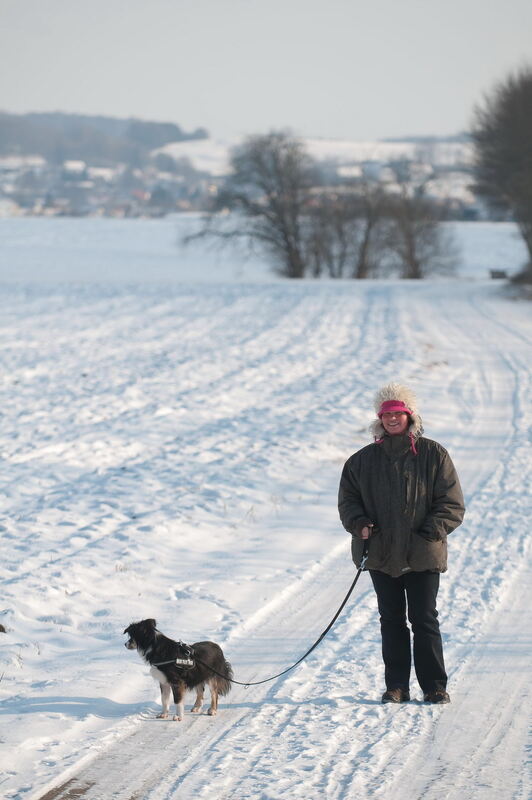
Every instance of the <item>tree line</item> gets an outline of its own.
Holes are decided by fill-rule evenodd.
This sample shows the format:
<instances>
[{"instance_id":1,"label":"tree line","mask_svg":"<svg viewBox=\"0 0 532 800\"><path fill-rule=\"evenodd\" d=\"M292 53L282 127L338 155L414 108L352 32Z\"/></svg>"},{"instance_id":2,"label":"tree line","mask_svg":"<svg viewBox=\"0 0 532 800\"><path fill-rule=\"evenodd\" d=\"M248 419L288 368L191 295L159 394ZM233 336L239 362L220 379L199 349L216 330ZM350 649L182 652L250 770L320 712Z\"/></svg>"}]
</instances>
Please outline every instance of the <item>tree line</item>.
<instances>
[{"instance_id":1,"label":"tree line","mask_svg":"<svg viewBox=\"0 0 532 800\"><path fill-rule=\"evenodd\" d=\"M475 147L475 164L476 190L495 208L511 211L527 249L530 260L516 280L532 284L532 65L525 65L496 84L493 88L475 108L472 136Z\"/></svg>"},{"instance_id":2,"label":"tree line","mask_svg":"<svg viewBox=\"0 0 532 800\"><path fill-rule=\"evenodd\" d=\"M331 182L329 177L307 151L302 141L287 131L275 131L262 135L252 135L232 151L230 161L231 170L212 203L200 233L191 238L213 236L227 240L243 239L269 256L274 271L285 277L373 278L393 274L415 279L437 272L449 273L454 269L456 249L448 231L441 227L444 211L427 195L426 178L417 178L412 163L399 162L390 166L394 179L391 187L367 178Z\"/></svg>"},{"instance_id":3,"label":"tree line","mask_svg":"<svg viewBox=\"0 0 532 800\"><path fill-rule=\"evenodd\" d=\"M259 248L270 258L274 271L285 277L371 278L392 275L417 280L435 273L451 273L456 266L457 250L448 228L442 226L445 211L428 194L426 177L416 175L415 164L405 161L389 165L393 179L386 184L363 177L348 181L332 181L309 154L302 141L287 131L274 131L267 134L251 136L231 152L231 170L208 210L202 230L188 239L213 236L227 240L242 239ZM532 67L525 67L496 86L475 109L471 135L475 150L472 181L478 193L492 206L508 210L513 216L525 241L532 262ZM530 263L524 273L530 275Z\"/></svg>"}]
</instances>

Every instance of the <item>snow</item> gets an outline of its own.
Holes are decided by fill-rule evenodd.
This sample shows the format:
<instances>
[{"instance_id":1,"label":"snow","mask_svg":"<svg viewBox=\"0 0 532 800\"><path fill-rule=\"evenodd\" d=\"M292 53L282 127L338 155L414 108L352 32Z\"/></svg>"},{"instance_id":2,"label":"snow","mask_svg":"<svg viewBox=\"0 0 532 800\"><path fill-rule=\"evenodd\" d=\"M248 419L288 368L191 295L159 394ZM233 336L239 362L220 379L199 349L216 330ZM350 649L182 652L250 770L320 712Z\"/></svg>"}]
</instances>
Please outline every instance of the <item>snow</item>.
<instances>
[{"instance_id":1,"label":"snow","mask_svg":"<svg viewBox=\"0 0 532 800\"><path fill-rule=\"evenodd\" d=\"M265 259L241 246L223 245L217 240L207 244L182 246L183 237L198 231L202 216L192 212L159 219L63 218L0 217L0 282L77 283L81 282L118 283L220 283L239 281L270 284L277 280ZM464 278L489 278L491 270L506 270L510 276L519 271L527 261L527 251L514 223L451 222L445 224L456 242L460 260L459 275Z\"/></svg>"},{"instance_id":2,"label":"snow","mask_svg":"<svg viewBox=\"0 0 532 800\"><path fill-rule=\"evenodd\" d=\"M403 159L429 161L433 164L449 166L469 164L472 160L472 146L470 142L438 141L429 141L425 142L412 140L400 141L367 141L324 139L317 138L304 140L311 155L319 161L329 161L346 164L356 162L376 161L384 163Z\"/></svg>"},{"instance_id":3,"label":"snow","mask_svg":"<svg viewBox=\"0 0 532 800\"><path fill-rule=\"evenodd\" d=\"M198 140L189 140L181 142L175 142L158 149L154 153L165 153L178 161L182 159L188 160L196 170L215 176L222 176L230 172L230 150L241 142L241 138L230 141L206 138Z\"/></svg>"},{"instance_id":4,"label":"snow","mask_svg":"<svg viewBox=\"0 0 532 800\"><path fill-rule=\"evenodd\" d=\"M454 281L285 282L272 278L260 261L213 251L175 249L176 232L193 219L149 221L1 219L0 272L2 297L1 454L4 465L0 621L8 631L0 636L0 795L7 800L86 798L247 798L254 800L289 798L429 798L529 798L531 781L526 766L531 619L525 588L529 583L531 333L530 304L506 296L499 281L483 280L492 264L515 271L521 258L513 226L462 225L462 278ZM449 448L462 480L468 509L465 522L450 538L450 571L442 577L439 604L452 704L426 708L413 679L411 704L380 706L383 679L375 595L365 574L332 632L300 667L258 688L235 686L215 718L187 713L182 723L156 719L159 691L137 654L126 650L122 630L133 620L154 616L164 633L191 643L205 637L220 642L240 681L262 680L294 663L326 628L354 578L348 539L337 518L336 490L343 461L368 441L373 392L380 384L395 377L416 387L427 434Z\"/></svg>"},{"instance_id":5,"label":"snow","mask_svg":"<svg viewBox=\"0 0 532 800\"><path fill-rule=\"evenodd\" d=\"M428 161L439 166L461 166L470 164L473 157L473 149L470 142L452 141L417 141L413 140L399 141L367 141L320 138L302 138L303 143L312 157L319 161L326 161L343 165L372 161L383 163L399 159L419 159ZM154 152L163 152L178 160L182 158L188 159L195 169L216 176L223 176L230 171L230 150L241 144L243 138L239 137L232 140L214 139L210 138L171 143Z\"/></svg>"}]
</instances>

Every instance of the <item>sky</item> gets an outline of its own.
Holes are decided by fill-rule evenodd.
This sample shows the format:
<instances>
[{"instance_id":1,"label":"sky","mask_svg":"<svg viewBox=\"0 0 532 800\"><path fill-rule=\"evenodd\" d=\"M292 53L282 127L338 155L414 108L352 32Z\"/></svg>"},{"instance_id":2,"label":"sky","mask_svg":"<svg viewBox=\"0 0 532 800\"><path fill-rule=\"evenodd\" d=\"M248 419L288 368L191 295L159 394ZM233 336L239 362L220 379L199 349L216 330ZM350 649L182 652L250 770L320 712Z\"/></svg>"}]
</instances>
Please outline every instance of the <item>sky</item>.
<instances>
[{"instance_id":1,"label":"sky","mask_svg":"<svg viewBox=\"0 0 532 800\"><path fill-rule=\"evenodd\" d=\"M364 140L419 135L450 135L469 128L474 106L496 82L532 59L532 0L289 0L0 0L0 110L18 113L30 111L61 111L175 122L188 131L204 126L214 138L225 139L287 127L300 136Z\"/></svg>"}]
</instances>

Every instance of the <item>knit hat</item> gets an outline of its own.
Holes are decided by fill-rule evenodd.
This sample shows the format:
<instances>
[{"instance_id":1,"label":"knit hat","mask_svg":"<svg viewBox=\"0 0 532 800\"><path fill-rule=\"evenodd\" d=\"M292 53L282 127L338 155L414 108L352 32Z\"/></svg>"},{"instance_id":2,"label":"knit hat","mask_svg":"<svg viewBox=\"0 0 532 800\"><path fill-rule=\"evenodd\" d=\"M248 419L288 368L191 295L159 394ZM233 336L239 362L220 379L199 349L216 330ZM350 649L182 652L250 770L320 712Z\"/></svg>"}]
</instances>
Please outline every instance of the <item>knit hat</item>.
<instances>
[{"instance_id":1,"label":"knit hat","mask_svg":"<svg viewBox=\"0 0 532 800\"><path fill-rule=\"evenodd\" d=\"M417 403L415 395L409 388L398 383L390 383L381 388L376 394L374 400L374 406L377 417L371 425L370 430L377 440L381 439L385 433L381 419L383 413L395 411L404 412L408 413L411 419L408 430L415 438L421 436L423 432L422 420L417 410Z\"/></svg>"}]
</instances>

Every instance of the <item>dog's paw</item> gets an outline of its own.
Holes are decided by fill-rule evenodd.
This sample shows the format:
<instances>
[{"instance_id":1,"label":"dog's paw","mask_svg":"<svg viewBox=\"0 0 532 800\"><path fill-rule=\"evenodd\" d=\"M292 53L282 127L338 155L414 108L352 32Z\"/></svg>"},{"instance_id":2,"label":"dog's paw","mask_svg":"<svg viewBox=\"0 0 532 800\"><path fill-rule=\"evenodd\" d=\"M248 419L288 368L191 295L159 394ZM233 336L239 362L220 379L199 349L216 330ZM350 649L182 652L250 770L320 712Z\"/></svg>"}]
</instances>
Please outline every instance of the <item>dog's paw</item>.
<instances>
[{"instance_id":1,"label":"dog's paw","mask_svg":"<svg viewBox=\"0 0 532 800\"><path fill-rule=\"evenodd\" d=\"M201 713L202 707L200 706L196 707L195 705L191 710L191 714L192 713L198 714Z\"/></svg>"},{"instance_id":2,"label":"dog's paw","mask_svg":"<svg viewBox=\"0 0 532 800\"><path fill-rule=\"evenodd\" d=\"M208 713L208 715L213 716L215 716L217 713L216 709L209 708Z\"/></svg>"},{"instance_id":3,"label":"dog's paw","mask_svg":"<svg viewBox=\"0 0 532 800\"><path fill-rule=\"evenodd\" d=\"M173 717L173 721L182 721L182 717L177 715L174 715Z\"/></svg>"},{"instance_id":4,"label":"dog's paw","mask_svg":"<svg viewBox=\"0 0 532 800\"><path fill-rule=\"evenodd\" d=\"M167 719L168 717L168 713L162 712L155 717L158 719Z\"/></svg>"}]
</instances>

